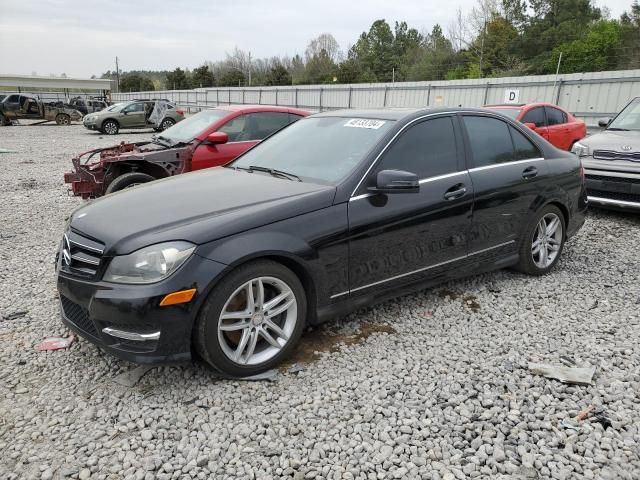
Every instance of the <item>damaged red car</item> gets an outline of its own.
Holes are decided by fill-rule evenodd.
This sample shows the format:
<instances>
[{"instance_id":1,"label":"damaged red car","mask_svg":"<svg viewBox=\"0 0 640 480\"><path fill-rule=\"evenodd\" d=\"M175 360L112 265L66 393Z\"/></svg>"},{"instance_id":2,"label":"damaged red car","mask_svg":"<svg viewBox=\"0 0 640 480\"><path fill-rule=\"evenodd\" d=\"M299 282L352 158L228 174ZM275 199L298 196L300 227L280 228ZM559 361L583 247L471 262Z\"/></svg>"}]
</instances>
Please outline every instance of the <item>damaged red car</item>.
<instances>
[{"instance_id":1,"label":"damaged red car","mask_svg":"<svg viewBox=\"0 0 640 480\"><path fill-rule=\"evenodd\" d=\"M125 143L105 148L101 148L82 153L72 159L73 171L64 175L65 183L69 184L72 193L85 199L94 198L147 182L183 173L226 164L273 133L310 114L303 110L285 107L245 106L223 106L199 112L155 136L150 142Z\"/></svg>"}]
</instances>

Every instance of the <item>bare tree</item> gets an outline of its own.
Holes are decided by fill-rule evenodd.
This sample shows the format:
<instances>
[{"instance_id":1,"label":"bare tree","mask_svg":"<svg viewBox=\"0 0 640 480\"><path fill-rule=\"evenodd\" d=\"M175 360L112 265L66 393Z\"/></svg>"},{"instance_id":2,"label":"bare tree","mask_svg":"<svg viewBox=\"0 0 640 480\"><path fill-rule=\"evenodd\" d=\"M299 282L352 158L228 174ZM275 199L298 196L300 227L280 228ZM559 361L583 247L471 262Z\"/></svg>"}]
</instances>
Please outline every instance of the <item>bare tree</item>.
<instances>
[{"instance_id":1,"label":"bare tree","mask_svg":"<svg viewBox=\"0 0 640 480\"><path fill-rule=\"evenodd\" d=\"M305 56L307 61L312 58L320 56L322 51L326 52L327 56L334 62L340 61L342 56L338 43L331 33L322 33L316 38L312 39L309 43L305 52Z\"/></svg>"}]
</instances>

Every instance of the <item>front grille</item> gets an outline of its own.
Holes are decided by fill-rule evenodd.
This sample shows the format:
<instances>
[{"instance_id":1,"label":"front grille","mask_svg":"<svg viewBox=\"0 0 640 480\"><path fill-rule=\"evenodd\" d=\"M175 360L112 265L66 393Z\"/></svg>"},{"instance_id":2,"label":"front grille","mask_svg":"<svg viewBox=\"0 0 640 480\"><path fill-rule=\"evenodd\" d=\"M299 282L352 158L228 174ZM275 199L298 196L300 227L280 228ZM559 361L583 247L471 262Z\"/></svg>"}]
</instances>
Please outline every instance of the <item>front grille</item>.
<instances>
[{"instance_id":1,"label":"front grille","mask_svg":"<svg viewBox=\"0 0 640 480\"><path fill-rule=\"evenodd\" d=\"M636 202L640 203L640 194L617 192L598 190L589 189L587 194L591 197L598 197L615 200L619 200L632 202Z\"/></svg>"},{"instance_id":2,"label":"front grille","mask_svg":"<svg viewBox=\"0 0 640 480\"><path fill-rule=\"evenodd\" d=\"M61 269L69 274L89 279L94 279L99 270L104 250L104 245L96 241L80 235L70 230L64 235L61 254Z\"/></svg>"},{"instance_id":3,"label":"front grille","mask_svg":"<svg viewBox=\"0 0 640 480\"><path fill-rule=\"evenodd\" d=\"M79 329L88 334L94 337L98 337L98 332L94 324L90 319L87 310L66 297L61 295L60 298L62 307L65 317Z\"/></svg>"},{"instance_id":4,"label":"front grille","mask_svg":"<svg viewBox=\"0 0 640 480\"><path fill-rule=\"evenodd\" d=\"M595 150L593 153L593 158L601 160L622 160L636 162L640 162L640 152L621 152L605 150Z\"/></svg>"}]
</instances>

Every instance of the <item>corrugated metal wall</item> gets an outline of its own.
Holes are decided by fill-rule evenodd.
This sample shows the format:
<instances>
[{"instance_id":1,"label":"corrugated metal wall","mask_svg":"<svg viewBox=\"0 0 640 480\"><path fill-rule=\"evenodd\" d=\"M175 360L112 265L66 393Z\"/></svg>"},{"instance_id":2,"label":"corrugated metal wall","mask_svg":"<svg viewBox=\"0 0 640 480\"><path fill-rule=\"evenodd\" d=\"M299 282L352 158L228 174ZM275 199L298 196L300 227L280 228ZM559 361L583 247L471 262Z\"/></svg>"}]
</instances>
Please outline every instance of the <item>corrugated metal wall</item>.
<instances>
[{"instance_id":1,"label":"corrugated metal wall","mask_svg":"<svg viewBox=\"0 0 640 480\"><path fill-rule=\"evenodd\" d=\"M117 101L139 98L167 98L186 108L195 109L230 104L258 104L292 106L317 111L345 108L366 108L452 106L477 107L487 104L503 103L506 90L518 90L519 103L542 101L555 103L587 121L591 125L597 124L597 117L611 116L617 112L632 98L640 95L640 70L625 70L571 74L556 76L552 75L465 80L341 85L318 85L306 86L209 88L190 90L120 93L112 93L112 100Z\"/></svg>"}]
</instances>

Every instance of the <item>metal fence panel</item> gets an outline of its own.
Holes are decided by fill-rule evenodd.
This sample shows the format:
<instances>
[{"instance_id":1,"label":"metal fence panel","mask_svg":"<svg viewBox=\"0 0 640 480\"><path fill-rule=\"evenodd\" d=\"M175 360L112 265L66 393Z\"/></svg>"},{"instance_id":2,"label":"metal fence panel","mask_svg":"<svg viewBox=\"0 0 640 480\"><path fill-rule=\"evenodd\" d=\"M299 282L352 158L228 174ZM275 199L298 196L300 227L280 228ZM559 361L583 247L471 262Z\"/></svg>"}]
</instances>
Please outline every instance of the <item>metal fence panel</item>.
<instances>
[{"instance_id":1,"label":"metal fence panel","mask_svg":"<svg viewBox=\"0 0 640 480\"><path fill-rule=\"evenodd\" d=\"M184 107L197 110L218 105L239 104L257 104L290 106L316 111L345 108L424 107L450 106L479 107L483 105L504 103L506 90L517 90L520 104L540 101L555 103L587 121L588 125L596 125L598 117L609 116L619 111L632 97L640 95L640 70L625 71L592 72L554 76L550 75L443 81L339 85L309 85L270 87L239 87L196 89L192 90L121 93L112 94L113 101L122 101L135 98L166 98Z\"/></svg>"}]
</instances>

